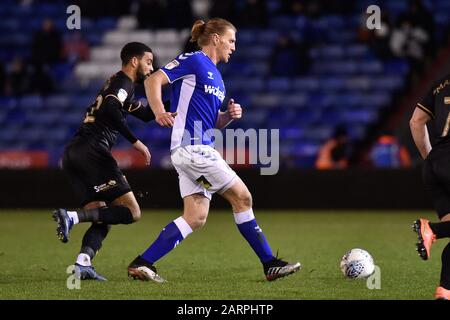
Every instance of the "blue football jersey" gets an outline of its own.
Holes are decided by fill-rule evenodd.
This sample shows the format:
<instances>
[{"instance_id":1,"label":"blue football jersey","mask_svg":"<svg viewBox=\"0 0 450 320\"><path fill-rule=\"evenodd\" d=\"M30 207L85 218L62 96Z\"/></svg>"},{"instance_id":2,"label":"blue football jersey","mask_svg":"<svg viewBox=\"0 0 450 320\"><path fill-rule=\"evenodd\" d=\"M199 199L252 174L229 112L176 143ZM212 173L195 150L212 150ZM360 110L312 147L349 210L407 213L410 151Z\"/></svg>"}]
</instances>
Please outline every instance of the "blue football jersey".
<instances>
[{"instance_id":1,"label":"blue football jersey","mask_svg":"<svg viewBox=\"0 0 450 320\"><path fill-rule=\"evenodd\" d=\"M202 51L182 54L164 67L160 69L167 77L171 86L171 111L177 113L172 131L171 142L171 150L182 145L201 144L213 146L212 135L212 131L215 127L219 110L225 97L225 87L221 75L216 66L208 56Z\"/></svg>"}]
</instances>

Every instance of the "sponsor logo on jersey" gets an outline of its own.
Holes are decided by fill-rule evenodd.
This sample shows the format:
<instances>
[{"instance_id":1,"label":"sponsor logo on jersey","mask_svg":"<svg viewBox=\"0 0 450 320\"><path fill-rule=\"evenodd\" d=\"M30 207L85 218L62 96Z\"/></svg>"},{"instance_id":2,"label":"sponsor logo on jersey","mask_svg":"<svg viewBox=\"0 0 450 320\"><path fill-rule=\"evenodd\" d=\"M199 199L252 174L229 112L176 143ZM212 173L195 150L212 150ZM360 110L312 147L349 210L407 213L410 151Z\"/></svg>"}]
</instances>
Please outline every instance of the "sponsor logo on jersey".
<instances>
[{"instance_id":1,"label":"sponsor logo on jersey","mask_svg":"<svg viewBox=\"0 0 450 320\"><path fill-rule=\"evenodd\" d=\"M102 192L108 190L117 186L118 186L116 181L115 180L111 180L106 183L102 184L98 186L94 186L94 189L96 193Z\"/></svg>"},{"instance_id":2,"label":"sponsor logo on jersey","mask_svg":"<svg viewBox=\"0 0 450 320\"><path fill-rule=\"evenodd\" d=\"M213 72L208 72L208 79L210 79L214 80L213 76Z\"/></svg>"},{"instance_id":3,"label":"sponsor logo on jersey","mask_svg":"<svg viewBox=\"0 0 450 320\"><path fill-rule=\"evenodd\" d=\"M126 99L128 95L128 94L125 90L121 88L122 89L119 89L117 96L120 102L121 100L122 104Z\"/></svg>"},{"instance_id":4,"label":"sponsor logo on jersey","mask_svg":"<svg viewBox=\"0 0 450 320\"><path fill-rule=\"evenodd\" d=\"M180 63L176 60L174 60L172 61L165 66L165 69L170 70L171 70L176 67L179 66Z\"/></svg>"},{"instance_id":5,"label":"sponsor logo on jersey","mask_svg":"<svg viewBox=\"0 0 450 320\"><path fill-rule=\"evenodd\" d=\"M205 91L205 93L211 94L215 96L216 96L222 103L225 97L225 96L224 92L221 91L219 87L215 87L210 85L204 85Z\"/></svg>"}]
</instances>

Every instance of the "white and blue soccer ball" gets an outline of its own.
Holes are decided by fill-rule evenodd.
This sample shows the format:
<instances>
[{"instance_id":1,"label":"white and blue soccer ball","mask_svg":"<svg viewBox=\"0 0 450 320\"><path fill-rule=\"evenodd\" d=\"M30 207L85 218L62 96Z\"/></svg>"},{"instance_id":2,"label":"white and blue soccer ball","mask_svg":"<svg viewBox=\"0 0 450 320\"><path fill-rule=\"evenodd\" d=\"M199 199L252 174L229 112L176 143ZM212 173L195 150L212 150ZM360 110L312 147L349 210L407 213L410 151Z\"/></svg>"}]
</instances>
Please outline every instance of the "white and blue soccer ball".
<instances>
[{"instance_id":1,"label":"white and blue soccer ball","mask_svg":"<svg viewBox=\"0 0 450 320\"><path fill-rule=\"evenodd\" d=\"M342 258L340 263L340 267L343 274L348 278L354 279L359 278L366 278L372 275L375 270L375 266L374 261L371 255L365 250L358 248L354 248L347 252Z\"/></svg>"}]
</instances>

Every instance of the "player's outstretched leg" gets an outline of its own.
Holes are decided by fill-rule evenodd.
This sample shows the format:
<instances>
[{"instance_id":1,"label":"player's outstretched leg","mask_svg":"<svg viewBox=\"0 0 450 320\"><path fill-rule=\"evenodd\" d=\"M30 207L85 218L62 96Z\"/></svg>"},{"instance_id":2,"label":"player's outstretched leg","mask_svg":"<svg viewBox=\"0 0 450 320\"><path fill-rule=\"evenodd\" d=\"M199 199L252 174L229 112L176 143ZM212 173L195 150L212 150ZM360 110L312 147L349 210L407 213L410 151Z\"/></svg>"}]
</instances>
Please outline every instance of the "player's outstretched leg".
<instances>
[{"instance_id":1,"label":"player's outstretched leg","mask_svg":"<svg viewBox=\"0 0 450 320\"><path fill-rule=\"evenodd\" d=\"M419 219L414 222L412 227L414 232L416 232L418 236L418 241L416 245L416 249L420 257L424 260L428 260L430 257L430 252L432 244L436 241L436 236L430 227L429 221L426 219Z\"/></svg>"},{"instance_id":2,"label":"player's outstretched leg","mask_svg":"<svg viewBox=\"0 0 450 320\"><path fill-rule=\"evenodd\" d=\"M155 282L160 283L167 282L163 278L158 275L157 271L155 266L144 259L139 255L129 264L128 269L128 276L138 280L147 281L151 280Z\"/></svg>"},{"instance_id":3,"label":"player's outstretched leg","mask_svg":"<svg viewBox=\"0 0 450 320\"><path fill-rule=\"evenodd\" d=\"M64 243L67 243L69 239L69 235L70 231L74 224L72 219L69 216L66 209L64 209L60 208L53 212L53 218L56 222L57 223L57 227L56 229L58 238Z\"/></svg>"}]
</instances>

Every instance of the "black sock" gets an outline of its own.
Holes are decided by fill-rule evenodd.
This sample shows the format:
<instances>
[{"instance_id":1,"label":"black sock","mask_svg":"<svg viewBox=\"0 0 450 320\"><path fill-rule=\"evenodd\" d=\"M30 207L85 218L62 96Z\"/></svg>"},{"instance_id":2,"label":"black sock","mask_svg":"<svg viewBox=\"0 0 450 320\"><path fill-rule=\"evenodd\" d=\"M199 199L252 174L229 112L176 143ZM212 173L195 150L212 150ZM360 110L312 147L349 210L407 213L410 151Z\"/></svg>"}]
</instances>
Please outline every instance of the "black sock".
<instances>
[{"instance_id":1,"label":"black sock","mask_svg":"<svg viewBox=\"0 0 450 320\"><path fill-rule=\"evenodd\" d=\"M442 253L442 265L440 281L440 286L444 287L445 289L450 290L450 242L444 249Z\"/></svg>"},{"instance_id":2,"label":"black sock","mask_svg":"<svg viewBox=\"0 0 450 320\"><path fill-rule=\"evenodd\" d=\"M78 211L78 217L80 222L85 222L102 223L107 225L126 224L130 224L134 222L133 216L129 208L122 206L113 206L109 207L104 207L95 209L83 210Z\"/></svg>"},{"instance_id":3,"label":"black sock","mask_svg":"<svg viewBox=\"0 0 450 320\"><path fill-rule=\"evenodd\" d=\"M435 234L437 239L443 238L450 237L450 221L445 221L443 222L433 223L429 223L430 227Z\"/></svg>"},{"instance_id":4,"label":"black sock","mask_svg":"<svg viewBox=\"0 0 450 320\"><path fill-rule=\"evenodd\" d=\"M111 227L109 225L93 223L89 229L86 232L82 240L82 246L80 252L89 255L91 261L102 246L102 242L106 237Z\"/></svg>"}]
</instances>

